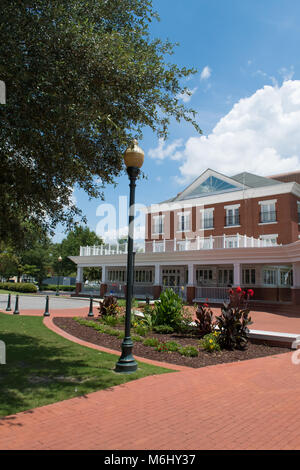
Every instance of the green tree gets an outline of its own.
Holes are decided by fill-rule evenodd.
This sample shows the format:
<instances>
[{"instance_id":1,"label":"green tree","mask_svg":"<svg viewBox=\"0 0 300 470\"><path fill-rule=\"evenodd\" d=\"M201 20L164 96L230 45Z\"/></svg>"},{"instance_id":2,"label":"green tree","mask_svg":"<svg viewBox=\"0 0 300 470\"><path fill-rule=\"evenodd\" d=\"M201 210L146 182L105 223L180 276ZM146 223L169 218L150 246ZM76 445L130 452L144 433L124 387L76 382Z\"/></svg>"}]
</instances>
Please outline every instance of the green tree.
<instances>
[{"instance_id":1,"label":"green tree","mask_svg":"<svg viewBox=\"0 0 300 470\"><path fill-rule=\"evenodd\" d=\"M3 279L8 280L9 278L18 274L19 260L17 256L13 253L11 249L3 248L3 249L0 253L0 277L5 278Z\"/></svg>"},{"instance_id":2,"label":"green tree","mask_svg":"<svg viewBox=\"0 0 300 470\"><path fill-rule=\"evenodd\" d=\"M7 85L7 104L0 107L0 240L12 238L21 242L24 219L33 222L52 232L58 221L70 227L81 213L72 200L72 192L75 186L83 189L90 197L102 197L104 186L113 182L123 168L122 153L133 137L141 138L143 128L148 125L159 137L166 137L171 118L188 121L200 132L196 120L196 113L180 102L178 96L187 91L180 81L196 72L167 62L166 57L173 53L173 45L150 37L150 23L158 15L153 11L151 0L2 0L0 34L0 77Z\"/></svg>"},{"instance_id":3,"label":"green tree","mask_svg":"<svg viewBox=\"0 0 300 470\"><path fill-rule=\"evenodd\" d=\"M63 239L61 243L53 244L51 250L51 264L54 274L69 275L74 274L76 270L73 262L69 258L69 256L79 256L80 250L80 246L86 246L101 245L103 242L101 238L97 236L95 232L90 230L88 227L77 226L68 233L67 237ZM58 259L61 255L62 260L60 263Z\"/></svg>"}]
</instances>

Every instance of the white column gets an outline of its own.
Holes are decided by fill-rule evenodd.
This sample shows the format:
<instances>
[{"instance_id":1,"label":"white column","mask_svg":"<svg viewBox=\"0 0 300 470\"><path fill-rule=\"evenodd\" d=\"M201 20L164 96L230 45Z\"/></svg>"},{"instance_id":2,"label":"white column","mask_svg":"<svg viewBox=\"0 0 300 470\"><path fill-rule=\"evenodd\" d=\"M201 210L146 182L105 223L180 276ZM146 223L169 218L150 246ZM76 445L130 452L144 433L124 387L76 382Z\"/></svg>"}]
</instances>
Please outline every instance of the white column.
<instances>
[{"instance_id":1,"label":"white column","mask_svg":"<svg viewBox=\"0 0 300 470\"><path fill-rule=\"evenodd\" d=\"M233 275L234 285L235 287L240 286L241 280L240 273L241 275L240 264L241 263L234 263L234 277Z\"/></svg>"},{"instance_id":2,"label":"white column","mask_svg":"<svg viewBox=\"0 0 300 470\"><path fill-rule=\"evenodd\" d=\"M102 265L102 276L101 283L105 283L106 281L106 265Z\"/></svg>"},{"instance_id":3,"label":"white column","mask_svg":"<svg viewBox=\"0 0 300 470\"><path fill-rule=\"evenodd\" d=\"M293 288L297 288L300 289L300 262L294 262L293 265Z\"/></svg>"},{"instance_id":4,"label":"white column","mask_svg":"<svg viewBox=\"0 0 300 470\"><path fill-rule=\"evenodd\" d=\"M83 267L77 266L77 270L76 283L82 283L83 281Z\"/></svg>"},{"instance_id":5,"label":"white column","mask_svg":"<svg viewBox=\"0 0 300 470\"><path fill-rule=\"evenodd\" d=\"M188 265L188 284L189 286L193 286L194 284L194 264L190 263Z\"/></svg>"},{"instance_id":6,"label":"white column","mask_svg":"<svg viewBox=\"0 0 300 470\"><path fill-rule=\"evenodd\" d=\"M154 285L160 285L160 266L159 264L155 264L154 282Z\"/></svg>"},{"instance_id":7,"label":"white column","mask_svg":"<svg viewBox=\"0 0 300 470\"><path fill-rule=\"evenodd\" d=\"M176 238L174 238L174 251L176 251Z\"/></svg>"}]
</instances>

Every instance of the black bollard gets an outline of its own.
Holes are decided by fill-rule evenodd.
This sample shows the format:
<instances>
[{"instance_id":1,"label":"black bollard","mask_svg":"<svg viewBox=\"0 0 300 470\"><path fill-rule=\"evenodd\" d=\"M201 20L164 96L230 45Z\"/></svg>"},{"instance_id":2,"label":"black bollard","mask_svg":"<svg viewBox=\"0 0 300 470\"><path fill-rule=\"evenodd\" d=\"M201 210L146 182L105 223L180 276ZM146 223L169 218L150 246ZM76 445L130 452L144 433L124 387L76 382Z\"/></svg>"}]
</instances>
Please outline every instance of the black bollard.
<instances>
[{"instance_id":1,"label":"black bollard","mask_svg":"<svg viewBox=\"0 0 300 470\"><path fill-rule=\"evenodd\" d=\"M94 316L93 311L93 298L94 297L90 296L90 304L88 316L91 317L93 317Z\"/></svg>"},{"instance_id":2,"label":"black bollard","mask_svg":"<svg viewBox=\"0 0 300 470\"><path fill-rule=\"evenodd\" d=\"M49 297L47 294L46 298L46 302L44 316L50 316L49 309Z\"/></svg>"},{"instance_id":3,"label":"black bollard","mask_svg":"<svg viewBox=\"0 0 300 470\"><path fill-rule=\"evenodd\" d=\"M15 308L13 314L18 314L20 313L18 309L19 307L19 295L16 295L15 306Z\"/></svg>"},{"instance_id":4,"label":"black bollard","mask_svg":"<svg viewBox=\"0 0 300 470\"><path fill-rule=\"evenodd\" d=\"M8 300L7 304L6 311L11 311L11 294L8 294Z\"/></svg>"}]
</instances>

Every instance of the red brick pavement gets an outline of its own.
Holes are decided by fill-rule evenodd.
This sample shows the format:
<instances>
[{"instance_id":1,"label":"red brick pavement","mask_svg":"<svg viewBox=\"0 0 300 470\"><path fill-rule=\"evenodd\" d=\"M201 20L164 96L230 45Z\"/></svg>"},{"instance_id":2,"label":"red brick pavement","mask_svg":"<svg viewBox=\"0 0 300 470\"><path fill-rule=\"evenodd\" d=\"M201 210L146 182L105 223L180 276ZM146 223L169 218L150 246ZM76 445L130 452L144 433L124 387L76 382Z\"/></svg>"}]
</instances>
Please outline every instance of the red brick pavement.
<instances>
[{"instance_id":1,"label":"red brick pavement","mask_svg":"<svg viewBox=\"0 0 300 470\"><path fill-rule=\"evenodd\" d=\"M300 449L300 415L299 411L300 369L291 363L291 353L275 356L181 372L148 377L106 390L93 393L83 398L76 398L39 408L0 420L0 449L102 449L106 450L155 449L171 450L214 449Z\"/></svg>"},{"instance_id":2,"label":"red brick pavement","mask_svg":"<svg viewBox=\"0 0 300 470\"><path fill-rule=\"evenodd\" d=\"M169 450L218 449L300 449L300 405L299 401L300 387L300 366L294 365L291 360L292 352L280 355L198 369L180 368L180 372L148 377L106 390L92 393L85 397L68 400L0 419L0 449L102 449L106 450L155 449ZM274 315L272 319L273 331L300 332L299 319ZM260 325L268 325L271 320L264 312L255 312L255 323L252 328L260 329ZM87 315L86 309L77 309L67 314ZM55 331L51 317L44 320L45 324ZM66 315L65 310L54 314Z\"/></svg>"}]
</instances>

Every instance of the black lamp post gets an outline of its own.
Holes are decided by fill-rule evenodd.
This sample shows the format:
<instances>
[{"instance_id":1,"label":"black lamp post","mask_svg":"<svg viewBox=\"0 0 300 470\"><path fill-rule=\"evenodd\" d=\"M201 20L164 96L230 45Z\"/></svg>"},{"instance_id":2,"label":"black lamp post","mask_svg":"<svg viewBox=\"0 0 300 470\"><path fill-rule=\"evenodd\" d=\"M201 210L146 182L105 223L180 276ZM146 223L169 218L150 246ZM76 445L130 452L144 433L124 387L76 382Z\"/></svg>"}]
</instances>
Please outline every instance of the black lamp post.
<instances>
[{"instance_id":1,"label":"black lamp post","mask_svg":"<svg viewBox=\"0 0 300 470\"><path fill-rule=\"evenodd\" d=\"M128 244L127 267L127 279L126 302L125 329L125 336L122 345L122 353L117 363L116 362L115 372L130 373L137 371L137 364L133 357L132 353L133 343L130 336L131 316L131 309L133 290L133 263L134 259L133 250L134 228L134 215L135 193L136 179L140 173L140 169L144 160L144 152L138 145L138 143L135 139L132 146L125 151L124 158L130 182L129 222L128 233Z\"/></svg>"},{"instance_id":2,"label":"black lamp post","mask_svg":"<svg viewBox=\"0 0 300 470\"><path fill-rule=\"evenodd\" d=\"M62 258L60 255L58 258L59 265L58 272L58 278L57 285L56 296L59 296L59 284L60 278L61 266Z\"/></svg>"}]
</instances>

